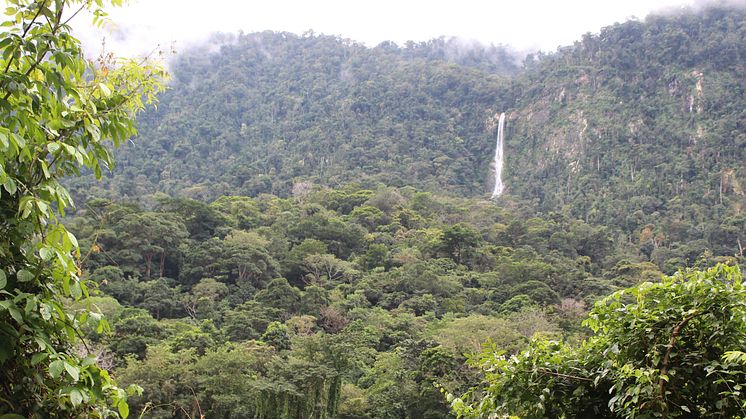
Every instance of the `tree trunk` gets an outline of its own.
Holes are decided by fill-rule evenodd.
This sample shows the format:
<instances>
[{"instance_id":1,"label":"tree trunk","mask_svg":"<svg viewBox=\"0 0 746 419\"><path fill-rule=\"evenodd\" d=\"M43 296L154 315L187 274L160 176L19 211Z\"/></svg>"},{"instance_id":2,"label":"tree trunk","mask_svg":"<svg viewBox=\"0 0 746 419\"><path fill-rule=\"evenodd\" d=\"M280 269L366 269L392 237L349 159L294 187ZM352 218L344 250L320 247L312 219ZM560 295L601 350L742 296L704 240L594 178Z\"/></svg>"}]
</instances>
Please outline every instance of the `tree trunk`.
<instances>
[{"instance_id":1,"label":"tree trunk","mask_svg":"<svg viewBox=\"0 0 746 419\"><path fill-rule=\"evenodd\" d=\"M146 264L146 269L145 276L147 280L149 280L151 275L151 264L153 255L149 253L144 255L144 257Z\"/></svg>"}]
</instances>

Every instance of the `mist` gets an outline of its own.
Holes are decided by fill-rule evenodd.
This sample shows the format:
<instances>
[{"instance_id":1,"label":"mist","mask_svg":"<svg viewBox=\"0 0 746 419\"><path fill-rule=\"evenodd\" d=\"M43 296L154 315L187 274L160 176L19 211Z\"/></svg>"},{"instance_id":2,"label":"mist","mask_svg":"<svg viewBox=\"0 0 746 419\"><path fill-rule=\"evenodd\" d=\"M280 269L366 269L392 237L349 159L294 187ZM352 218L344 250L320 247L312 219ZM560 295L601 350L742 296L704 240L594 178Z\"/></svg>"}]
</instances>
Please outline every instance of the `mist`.
<instances>
[{"instance_id":1,"label":"mist","mask_svg":"<svg viewBox=\"0 0 746 419\"><path fill-rule=\"evenodd\" d=\"M368 3L358 2L352 7L349 2L333 0L310 2L287 0L257 4L225 0L202 1L196 0L133 0L127 7L110 9L111 24L102 29L93 28L82 15L73 24L89 55L98 55L104 38L107 50L121 56L140 56L158 49L178 51L204 45L215 32L232 32L285 31L298 34L310 31L352 39L372 47L389 40L403 46L407 41L421 42L442 37L459 40L468 50L470 45L509 45L517 58L536 51L553 52L560 46L571 44L587 32L596 33L603 27L635 17L643 18L649 13L664 10L670 13L688 7L702 7L710 2L686 0L632 0L621 2L601 2L586 0L559 2L532 1L488 4L475 0L456 2L439 2L382 0ZM729 0L729 4L745 4L746 0Z\"/></svg>"}]
</instances>

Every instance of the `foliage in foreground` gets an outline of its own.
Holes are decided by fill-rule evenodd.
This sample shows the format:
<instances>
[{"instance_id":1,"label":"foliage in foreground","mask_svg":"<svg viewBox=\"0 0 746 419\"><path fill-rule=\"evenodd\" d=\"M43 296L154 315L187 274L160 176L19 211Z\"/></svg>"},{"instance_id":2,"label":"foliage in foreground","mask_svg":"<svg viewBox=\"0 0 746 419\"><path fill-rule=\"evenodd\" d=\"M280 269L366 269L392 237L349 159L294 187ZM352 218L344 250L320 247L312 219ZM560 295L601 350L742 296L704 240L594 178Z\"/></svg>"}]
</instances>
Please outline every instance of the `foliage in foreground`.
<instances>
[{"instance_id":1,"label":"foliage in foreground","mask_svg":"<svg viewBox=\"0 0 746 419\"><path fill-rule=\"evenodd\" d=\"M461 417L499 417L513 415L524 417L720 417L742 417L745 413L742 388L746 382L746 368L739 354L746 340L746 296L739 268L720 265L705 271L689 271L666 277L659 283L648 282L613 294L597 303L584 323L596 333L579 346L543 339L534 339L526 350L515 356L508 357L489 348L472 361L485 372L484 385L459 398L449 396L454 411Z\"/></svg>"},{"instance_id":2,"label":"foliage in foreground","mask_svg":"<svg viewBox=\"0 0 746 419\"><path fill-rule=\"evenodd\" d=\"M102 168L110 168L113 164L109 140L115 146L135 134L134 115L152 101L162 86L159 81L164 74L160 68L133 62L115 62L109 57L100 58L95 64L84 59L79 41L71 36L68 22L79 12L91 12L98 23L104 16L103 1L61 0L8 0L0 43L0 209L0 415L33 417L128 416L127 395L97 363L96 357L79 337L83 325L102 332L109 327L101 317L84 309L74 310L66 303L89 296L76 259L79 254L77 241L57 219L73 202L59 180L86 167L100 177ZM122 0L111 0L112 5L119 5Z\"/></svg>"}]
</instances>

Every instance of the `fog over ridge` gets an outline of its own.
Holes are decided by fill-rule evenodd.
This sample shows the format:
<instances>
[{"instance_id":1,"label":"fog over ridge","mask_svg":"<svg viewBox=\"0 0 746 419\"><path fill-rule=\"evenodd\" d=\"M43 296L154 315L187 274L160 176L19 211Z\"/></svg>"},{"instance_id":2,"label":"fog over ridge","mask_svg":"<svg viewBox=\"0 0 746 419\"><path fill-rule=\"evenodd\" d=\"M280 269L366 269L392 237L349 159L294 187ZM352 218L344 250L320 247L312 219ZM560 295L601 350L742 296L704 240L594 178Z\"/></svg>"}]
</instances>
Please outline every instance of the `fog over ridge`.
<instances>
[{"instance_id":1,"label":"fog over ridge","mask_svg":"<svg viewBox=\"0 0 746 419\"><path fill-rule=\"evenodd\" d=\"M340 36L373 47L385 41L391 41L401 46L408 41L422 42L443 37L448 40L457 40L465 46L479 44L483 46L506 45L520 57L535 51L554 52L559 46L570 45L587 32L596 33L602 28L634 18L643 19L650 13L674 13L683 10L697 10L714 3L732 6L746 6L746 0L638 0L603 2L588 0L575 0L564 2L551 2L536 0L486 5L478 0L425 2L419 0L404 2L383 0L373 3L350 3L334 0L308 2L285 0L264 4L250 4L233 0L214 0L209 3L197 0L133 0L127 7L110 9L111 24L104 30L92 29L82 16L74 24L76 35L82 39L90 56L101 51L101 39L106 37L106 49L120 56L136 56L148 53L157 48L180 51L208 43L213 33L249 33L267 30L303 34L310 29L317 33Z\"/></svg>"}]
</instances>

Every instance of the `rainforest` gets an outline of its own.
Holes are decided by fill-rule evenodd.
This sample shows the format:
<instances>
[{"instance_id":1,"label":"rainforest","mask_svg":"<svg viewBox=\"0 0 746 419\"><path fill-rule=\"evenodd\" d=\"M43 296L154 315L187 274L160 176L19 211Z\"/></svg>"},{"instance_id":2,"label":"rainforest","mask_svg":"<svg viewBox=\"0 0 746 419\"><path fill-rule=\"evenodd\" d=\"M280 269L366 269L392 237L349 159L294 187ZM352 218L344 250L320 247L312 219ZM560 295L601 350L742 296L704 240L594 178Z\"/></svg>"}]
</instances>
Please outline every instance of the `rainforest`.
<instances>
[{"instance_id":1,"label":"rainforest","mask_svg":"<svg viewBox=\"0 0 746 419\"><path fill-rule=\"evenodd\" d=\"M617 23L552 52L517 57L508 46L465 45L452 38L371 46L337 36L288 32L222 33L160 61L102 57L88 61L64 16L81 9L104 21L104 1L8 1L0 42L0 318L0 419L60 417L226 418L522 418L743 417L746 413L746 293L741 280L746 226L746 8L721 3Z\"/></svg>"}]
</instances>

